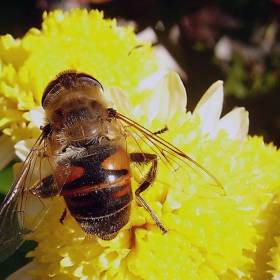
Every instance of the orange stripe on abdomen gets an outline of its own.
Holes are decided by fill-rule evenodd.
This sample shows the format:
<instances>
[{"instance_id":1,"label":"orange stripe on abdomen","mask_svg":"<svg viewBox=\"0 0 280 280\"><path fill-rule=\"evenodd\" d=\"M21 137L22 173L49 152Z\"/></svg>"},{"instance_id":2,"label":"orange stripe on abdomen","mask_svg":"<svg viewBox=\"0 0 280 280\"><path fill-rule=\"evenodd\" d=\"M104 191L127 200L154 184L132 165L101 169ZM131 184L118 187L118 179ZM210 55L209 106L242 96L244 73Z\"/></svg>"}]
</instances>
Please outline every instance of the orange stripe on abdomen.
<instances>
[{"instance_id":1,"label":"orange stripe on abdomen","mask_svg":"<svg viewBox=\"0 0 280 280\"><path fill-rule=\"evenodd\" d=\"M121 186L118 186L118 187L120 190L112 195L111 195L110 199L111 197L112 199L121 197L127 194L131 191L131 185L130 181L125 184Z\"/></svg>"},{"instance_id":2,"label":"orange stripe on abdomen","mask_svg":"<svg viewBox=\"0 0 280 280\"><path fill-rule=\"evenodd\" d=\"M71 166L70 168L70 172L65 182L65 184L68 184L78 179L83 176L85 169L83 167L79 166Z\"/></svg>"}]
</instances>

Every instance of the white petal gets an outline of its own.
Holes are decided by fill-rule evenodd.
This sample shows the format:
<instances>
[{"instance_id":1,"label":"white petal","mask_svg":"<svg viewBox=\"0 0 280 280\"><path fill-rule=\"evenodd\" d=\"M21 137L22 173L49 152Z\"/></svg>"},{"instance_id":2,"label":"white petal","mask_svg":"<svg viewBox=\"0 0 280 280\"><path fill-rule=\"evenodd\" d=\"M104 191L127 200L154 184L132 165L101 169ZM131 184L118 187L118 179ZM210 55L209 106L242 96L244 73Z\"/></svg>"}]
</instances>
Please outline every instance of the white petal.
<instances>
[{"instance_id":1,"label":"white petal","mask_svg":"<svg viewBox=\"0 0 280 280\"><path fill-rule=\"evenodd\" d=\"M33 270L37 268L35 264L32 262L29 263L18 270L8 277L7 276L6 280L34 280L34 278L26 273L30 270Z\"/></svg>"},{"instance_id":2,"label":"white petal","mask_svg":"<svg viewBox=\"0 0 280 280\"><path fill-rule=\"evenodd\" d=\"M139 106L135 108L134 113L139 113L142 115L148 115L149 119L152 120L155 118L159 118L165 121L173 117L174 114L179 111L186 111L187 97L185 88L178 74L174 72L168 72L160 82L155 88L151 97L152 98L147 99Z\"/></svg>"},{"instance_id":3,"label":"white petal","mask_svg":"<svg viewBox=\"0 0 280 280\"><path fill-rule=\"evenodd\" d=\"M154 30L150 27L147 28L137 34L137 37L139 41L146 42L157 43L158 39L156 34Z\"/></svg>"},{"instance_id":4,"label":"white petal","mask_svg":"<svg viewBox=\"0 0 280 280\"><path fill-rule=\"evenodd\" d=\"M24 162L31 149L34 145L36 141L36 139L29 139L25 140L22 140L18 142L14 145L16 155Z\"/></svg>"},{"instance_id":5,"label":"white petal","mask_svg":"<svg viewBox=\"0 0 280 280\"><path fill-rule=\"evenodd\" d=\"M217 124L221 114L223 103L223 95L224 97L223 88L223 82L221 81L217 81L209 88L198 103L193 113L194 114L199 113L202 124L201 126L203 134L204 133L210 133L210 136L213 137L216 135L217 131Z\"/></svg>"},{"instance_id":6,"label":"white petal","mask_svg":"<svg viewBox=\"0 0 280 280\"><path fill-rule=\"evenodd\" d=\"M1 170L15 158L14 144L12 143L11 138L10 136L4 134L0 136L0 170Z\"/></svg>"},{"instance_id":7,"label":"white petal","mask_svg":"<svg viewBox=\"0 0 280 280\"><path fill-rule=\"evenodd\" d=\"M237 139L244 140L246 137L248 133L249 127L249 122L248 111L246 111L244 107L240 107L234 109L229 113L219 120L218 125L218 129L225 129L229 134L229 138L233 139Z\"/></svg>"},{"instance_id":8,"label":"white petal","mask_svg":"<svg viewBox=\"0 0 280 280\"><path fill-rule=\"evenodd\" d=\"M174 71L178 73L183 80L185 80L187 79L187 75L186 73L177 62L173 57L163 45L160 44L156 46L156 47L154 55L158 58L159 58L159 62L162 68L164 68L168 70L169 71Z\"/></svg>"},{"instance_id":9,"label":"white petal","mask_svg":"<svg viewBox=\"0 0 280 280\"><path fill-rule=\"evenodd\" d=\"M186 73L168 51L164 46L159 44L160 45L157 45L155 49L154 56L158 58L158 62L160 66L158 71L157 71L142 81L139 85L140 89L144 89L148 88L153 89L168 72L174 71L180 75L180 76L183 80L187 80L187 75Z\"/></svg>"},{"instance_id":10,"label":"white petal","mask_svg":"<svg viewBox=\"0 0 280 280\"><path fill-rule=\"evenodd\" d=\"M104 89L104 94L106 98L106 100L110 102L112 107L118 111L122 113L124 113L128 115L131 114L132 110L131 102L130 101L127 96L120 88L116 87L109 87Z\"/></svg>"},{"instance_id":11,"label":"white petal","mask_svg":"<svg viewBox=\"0 0 280 280\"><path fill-rule=\"evenodd\" d=\"M30 115L32 120L38 128L39 128L44 125L45 121L44 120L45 115L44 110L41 106L37 106L39 107L36 107L30 110Z\"/></svg>"},{"instance_id":12,"label":"white petal","mask_svg":"<svg viewBox=\"0 0 280 280\"><path fill-rule=\"evenodd\" d=\"M159 70L158 70L149 76L145 79L140 82L139 87L141 90L148 89L154 89L155 87L163 78L169 71L168 70L163 68L159 68Z\"/></svg>"}]
</instances>

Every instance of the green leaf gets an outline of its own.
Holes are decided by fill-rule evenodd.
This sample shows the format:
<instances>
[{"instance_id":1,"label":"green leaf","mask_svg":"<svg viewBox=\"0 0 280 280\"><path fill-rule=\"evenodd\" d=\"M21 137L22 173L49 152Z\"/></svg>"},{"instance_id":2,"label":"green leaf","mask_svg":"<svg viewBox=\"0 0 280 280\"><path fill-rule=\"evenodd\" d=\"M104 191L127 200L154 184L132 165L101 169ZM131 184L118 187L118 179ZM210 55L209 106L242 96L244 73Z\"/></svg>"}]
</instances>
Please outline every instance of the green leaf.
<instances>
[{"instance_id":1,"label":"green leaf","mask_svg":"<svg viewBox=\"0 0 280 280\"><path fill-rule=\"evenodd\" d=\"M0 171L0 192L1 194L5 194L7 193L10 186L14 178L13 171L12 167L15 162L10 163L10 164Z\"/></svg>"}]
</instances>

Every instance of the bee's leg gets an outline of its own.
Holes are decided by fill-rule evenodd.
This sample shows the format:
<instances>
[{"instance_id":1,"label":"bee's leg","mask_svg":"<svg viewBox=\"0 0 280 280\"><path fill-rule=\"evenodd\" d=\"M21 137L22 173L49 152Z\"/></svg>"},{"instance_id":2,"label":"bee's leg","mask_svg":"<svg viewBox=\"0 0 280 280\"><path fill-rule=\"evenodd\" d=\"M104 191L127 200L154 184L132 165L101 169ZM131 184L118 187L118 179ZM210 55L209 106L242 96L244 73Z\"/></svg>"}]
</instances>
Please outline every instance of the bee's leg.
<instances>
[{"instance_id":1,"label":"bee's leg","mask_svg":"<svg viewBox=\"0 0 280 280\"><path fill-rule=\"evenodd\" d=\"M64 220L66 216L67 212L67 209L65 208L59 220L62 225L64 224Z\"/></svg>"},{"instance_id":2,"label":"bee's leg","mask_svg":"<svg viewBox=\"0 0 280 280\"><path fill-rule=\"evenodd\" d=\"M34 195L40 198L50 198L57 195L58 193L58 189L55 181L53 175L49 175L49 176L44 177L31 187L29 191ZM66 216L67 213L67 209L65 208L59 220L61 224L64 224L64 220Z\"/></svg>"},{"instance_id":3,"label":"bee's leg","mask_svg":"<svg viewBox=\"0 0 280 280\"><path fill-rule=\"evenodd\" d=\"M166 124L164 128L157 131L153 132L154 135L157 135L162 134L168 131L169 130L167 126L166 127Z\"/></svg>"},{"instance_id":4,"label":"bee's leg","mask_svg":"<svg viewBox=\"0 0 280 280\"><path fill-rule=\"evenodd\" d=\"M58 190L53 176L51 175L44 177L31 187L29 191L34 195L41 198L49 198L54 196L58 194Z\"/></svg>"},{"instance_id":5,"label":"bee's leg","mask_svg":"<svg viewBox=\"0 0 280 280\"><path fill-rule=\"evenodd\" d=\"M153 154L141 153L131 153L130 156L131 161L137 164L146 164L151 163L151 167L148 172L143 179L143 181L135 192L135 195L138 200L141 204L148 212L151 216L155 222L156 224L162 231L164 233L168 232L168 230L164 227L155 214L146 202L141 196L140 194L148 188L154 181L156 177L157 167L157 156Z\"/></svg>"}]
</instances>

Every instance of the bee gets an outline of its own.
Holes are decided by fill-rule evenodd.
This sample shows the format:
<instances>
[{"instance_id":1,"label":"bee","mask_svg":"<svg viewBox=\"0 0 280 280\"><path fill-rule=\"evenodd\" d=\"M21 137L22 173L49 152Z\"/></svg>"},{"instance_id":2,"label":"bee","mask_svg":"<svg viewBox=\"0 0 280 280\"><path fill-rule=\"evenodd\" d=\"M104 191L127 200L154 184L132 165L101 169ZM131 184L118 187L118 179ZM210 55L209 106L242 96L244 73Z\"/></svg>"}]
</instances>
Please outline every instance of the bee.
<instances>
[{"instance_id":1,"label":"bee","mask_svg":"<svg viewBox=\"0 0 280 280\"><path fill-rule=\"evenodd\" d=\"M21 244L24 240L24 236L34 230L52 205L54 196L61 195L65 202L65 210L60 219L62 224L67 211L71 214L86 234L106 240L110 240L117 236L118 232L128 223L130 217L131 203L134 198L148 211L155 223L164 234L168 231L141 195L141 194L155 182L159 159L169 168L175 177L178 170L183 170L187 178L190 170L200 175L217 188L217 193L223 194L224 191L220 183L211 173L180 150L158 135L166 132L167 127L154 133L110 107L104 97L102 84L90 75L70 70L63 72L47 85L42 97L42 106L45 111L45 125L41 127L42 132L26 159L14 180L0 210L0 261L6 260ZM130 165L139 166L148 166L142 176L138 187L133 195L131 183L132 174ZM129 138L134 141L139 150L130 151ZM144 151L142 143L149 147L149 152Z\"/></svg>"}]
</instances>

